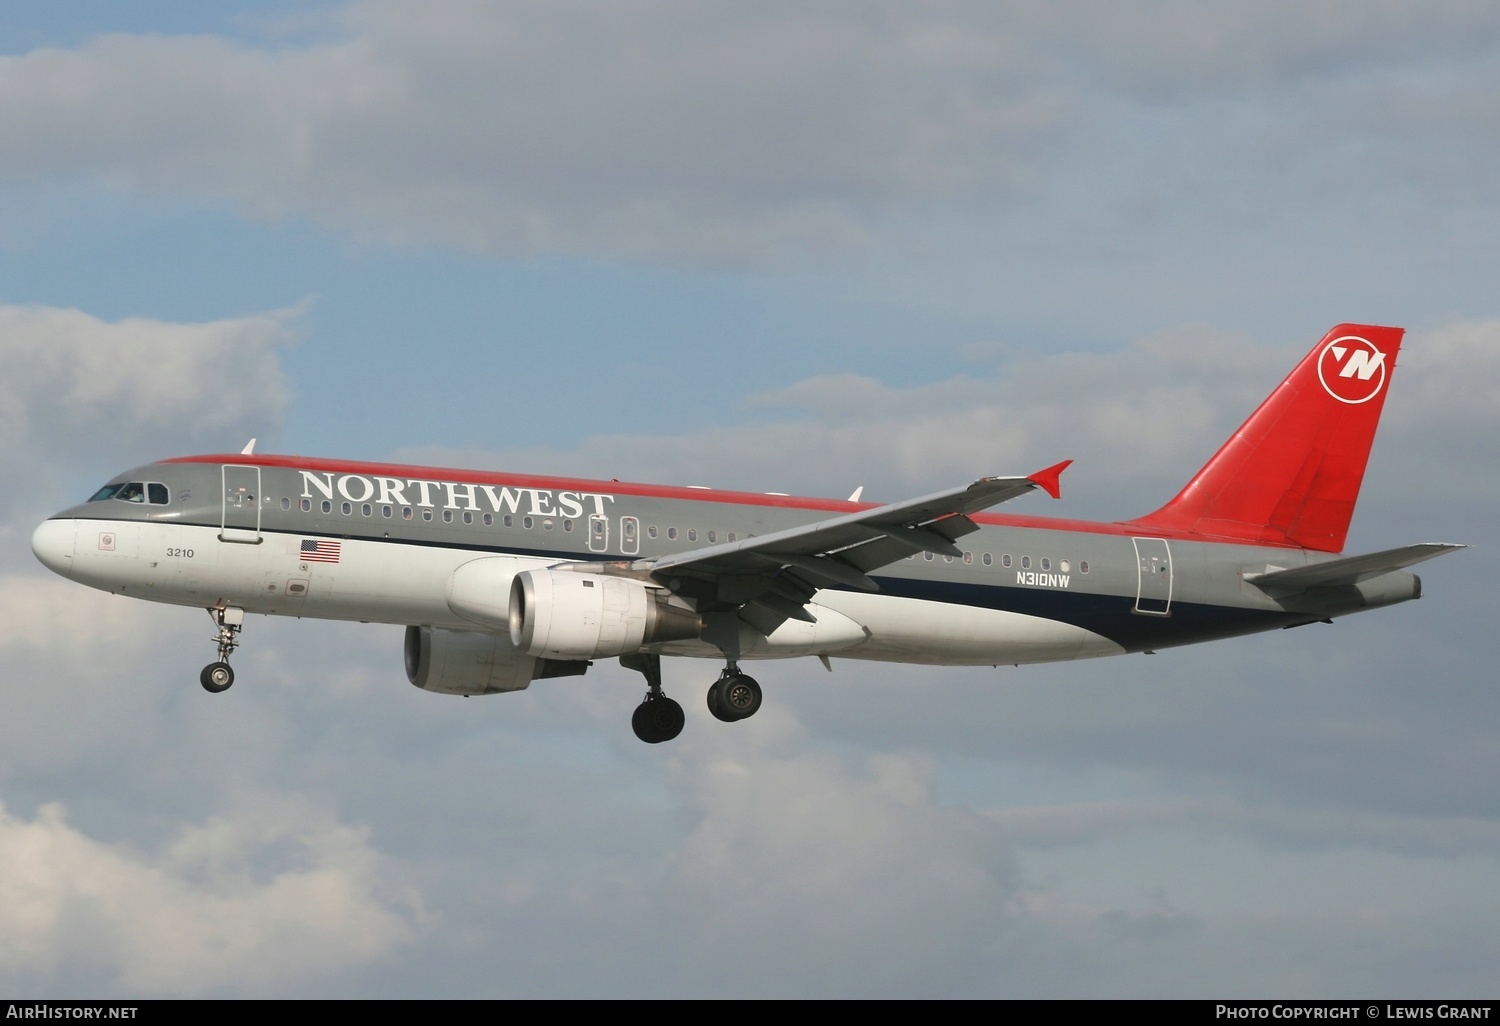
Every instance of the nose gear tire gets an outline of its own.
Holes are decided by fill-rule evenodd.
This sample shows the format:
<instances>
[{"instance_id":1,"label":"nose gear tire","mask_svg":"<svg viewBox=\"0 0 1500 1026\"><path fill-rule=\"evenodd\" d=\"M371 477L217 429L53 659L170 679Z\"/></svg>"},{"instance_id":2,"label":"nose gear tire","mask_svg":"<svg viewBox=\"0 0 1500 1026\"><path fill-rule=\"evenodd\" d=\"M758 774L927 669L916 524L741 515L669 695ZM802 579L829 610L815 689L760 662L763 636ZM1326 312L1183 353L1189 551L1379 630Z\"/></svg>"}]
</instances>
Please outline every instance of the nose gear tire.
<instances>
[{"instance_id":1,"label":"nose gear tire","mask_svg":"<svg viewBox=\"0 0 1500 1026\"><path fill-rule=\"evenodd\" d=\"M229 689L234 681L234 672L228 663L220 661L205 666L200 675L200 683L205 690L211 693L220 693Z\"/></svg>"}]
</instances>

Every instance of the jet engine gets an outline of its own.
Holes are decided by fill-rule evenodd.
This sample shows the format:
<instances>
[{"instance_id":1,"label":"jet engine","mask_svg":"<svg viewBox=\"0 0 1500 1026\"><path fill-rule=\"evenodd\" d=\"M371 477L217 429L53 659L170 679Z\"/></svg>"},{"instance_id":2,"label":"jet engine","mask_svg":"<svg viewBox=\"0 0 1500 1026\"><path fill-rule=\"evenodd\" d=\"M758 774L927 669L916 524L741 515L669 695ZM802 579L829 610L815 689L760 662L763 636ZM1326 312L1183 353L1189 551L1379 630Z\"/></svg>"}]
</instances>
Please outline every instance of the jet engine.
<instances>
[{"instance_id":1,"label":"jet engine","mask_svg":"<svg viewBox=\"0 0 1500 1026\"><path fill-rule=\"evenodd\" d=\"M537 569L516 574L511 587L509 613L510 639L517 649L529 655L572 661L625 655L651 643L696 639L702 631L702 617L688 609L668 604L669 593L633 579L594 574Z\"/></svg>"},{"instance_id":2,"label":"jet engine","mask_svg":"<svg viewBox=\"0 0 1500 1026\"><path fill-rule=\"evenodd\" d=\"M460 695L494 694L526 689L533 679L583 674L587 667L587 662L538 658L517 650L504 635L413 626L408 626L405 637L405 665L408 678L413 685L431 692Z\"/></svg>"}]
</instances>

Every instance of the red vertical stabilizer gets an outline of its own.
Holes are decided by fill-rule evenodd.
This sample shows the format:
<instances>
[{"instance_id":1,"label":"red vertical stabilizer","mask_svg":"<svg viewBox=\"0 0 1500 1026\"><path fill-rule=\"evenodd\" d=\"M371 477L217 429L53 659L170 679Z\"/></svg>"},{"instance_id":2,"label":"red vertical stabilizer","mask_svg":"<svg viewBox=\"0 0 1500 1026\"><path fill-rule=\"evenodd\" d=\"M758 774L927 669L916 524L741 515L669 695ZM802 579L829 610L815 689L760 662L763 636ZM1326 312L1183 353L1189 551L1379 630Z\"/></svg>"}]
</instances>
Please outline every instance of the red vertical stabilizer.
<instances>
[{"instance_id":1,"label":"red vertical stabilizer","mask_svg":"<svg viewBox=\"0 0 1500 1026\"><path fill-rule=\"evenodd\" d=\"M1399 328L1343 323L1332 329L1169 504L1129 524L1142 530L1190 532L1207 538L1294 546L1328 552L1342 551L1404 330Z\"/></svg>"}]
</instances>

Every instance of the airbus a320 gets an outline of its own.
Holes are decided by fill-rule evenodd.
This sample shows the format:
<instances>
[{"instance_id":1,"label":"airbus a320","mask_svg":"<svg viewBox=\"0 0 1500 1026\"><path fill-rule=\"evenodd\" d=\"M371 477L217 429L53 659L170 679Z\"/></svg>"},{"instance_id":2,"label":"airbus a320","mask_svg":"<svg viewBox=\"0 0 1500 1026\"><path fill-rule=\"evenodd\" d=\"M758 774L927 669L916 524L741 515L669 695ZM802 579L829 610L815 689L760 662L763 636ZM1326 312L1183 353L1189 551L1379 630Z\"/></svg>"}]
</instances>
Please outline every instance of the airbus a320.
<instances>
[{"instance_id":1,"label":"airbus a320","mask_svg":"<svg viewBox=\"0 0 1500 1026\"><path fill-rule=\"evenodd\" d=\"M613 659L644 676L647 690L632 719L635 733L648 744L671 740L683 730L685 713L661 688L662 656L712 658L725 665L706 693L711 715L727 723L751 718L762 705L762 686L741 668L747 660L811 657L945 665L1027 664L1147 651L1311 623L1421 597L1421 580L1405 568L1463 546L1431 542L1349 557L1341 554L1404 331L1397 328L1342 323L1327 334L1174 498L1147 516L1108 524L981 512L1037 488L1057 497L1064 462L1022 477L996 477L892 504L635 484L260 454L252 452L173 458L132 469L37 527L31 544L41 563L71 580L120 595L208 610L218 654L199 678L207 692L225 692L235 680L230 663L248 613L405 625L405 674L420 689L463 696L515 692L536 680L583 674L596 660Z\"/></svg>"}]
</instances>

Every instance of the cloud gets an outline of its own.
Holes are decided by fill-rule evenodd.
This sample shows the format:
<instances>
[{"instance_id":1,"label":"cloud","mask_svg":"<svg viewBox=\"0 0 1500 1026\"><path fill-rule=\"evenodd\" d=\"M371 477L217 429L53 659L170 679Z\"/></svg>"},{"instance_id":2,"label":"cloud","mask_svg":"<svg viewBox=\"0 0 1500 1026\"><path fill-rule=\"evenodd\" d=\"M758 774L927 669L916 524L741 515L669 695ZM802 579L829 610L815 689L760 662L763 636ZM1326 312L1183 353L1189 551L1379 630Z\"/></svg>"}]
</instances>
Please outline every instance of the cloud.
<instances>
[{"instance_id":1,"label":"cloud","mask_svg":"<svg viewBox=\"0 0 1500 1026\"><path fill-rule=\"evenodd\" d=\"M562 252L693 262L780 264L863 249L891 227L957 210L987 222L1050 188L1059 148L1087 140L1123 116L1158 125L1207 98L1251 107L1206 118L1194 145L1244 168L1337 167L1339 155L1439 131L1447 147L1487 154L1495 81L1487 61L1500 21L1487 5L1314 4L1136 5L1127 12L1084 4L993 5L964 2L870 9L861 4L763 4L736 10L665 0L642 5L454 2L412 6L368 0L333 14L334 37L254 46L207 36L102 36L74 50L46 49L0 59L0 181L31 182L62 176L132 189L233 201L256 217L303 217L360 237L503 254ZM1111 167L1154 166L1185 185L1203 172L1146 132L1134 132L1128 153L1110 152ZM1359 172L1444 182L1460 169L1415 161L1362 160ZM1427 70L1458 53L1471 59L1448 78ZM1254 114L1269 105L1283 113L1270 124Z\"/></svg>"},{"instance_id":2,"label":"cloud","mask_svg":"<svg viewBox=\"0 0 1500 1026\"><path fill-rule=\"evenodd\" d=\"M690 936L688 946L708 952L755 951L760 969L753 977L740 973L737 961L708 960L694 972L711 982L709 992L733 994L869 995L938 994L971 980L974 949L1009 930L1007 904L1017 887L1016 870L1005 835L993 822L967 808L940 804L935 797L936 767L926 757L880 753L860 758L780 750L793 740L799 748L808 740L783 717L739 744L703 736L674 768L672 782L693 825L672 853L662 890ZM792 921L803 924L794 935L784 929Z\"/></svg>"},{"instance_id":3,"label":"cloud","mask_svg":"<svg viewBox=\"0 0 1500 1026\"><path fill-rule=\"evenodd\" d=\"M0 809L0 915L7 925L0 938L0 973L26 987L49 989L48 980L86 967L98 975L96 989L163 995L255 994L272 985L282 992L312 980L388 957L417 936L421 917L411 893L391 882L389 862L370 848L362 831L340 824L295 796L268 796L239 810L181 830L159 853L147 854L95 840L70 825L61 804L45 804L31 820Z\"/></svg>"},{"instance_id":4,"label":"cloud","mask_svg":"<svg viewBox=\"0 0 1500 1026\"><path fill-rule=\"evenodd\" d=\"M81 467L104 475L181 450L187 445L238 450L251 436L274 436L280 429L292 398L276 350L290 342L295 310L276 311L233 319L191 325L136 317L108 323L81 311L40 306L0 305L0 466L10 478L30 481L28 490L7 490L0 516L24 508L29 519L51 512L59 500L59 486L69 486Z\"/></svg>"},{"instance_id":5,"label":"cloud","mask_svg":"<svg viewBox=\"0 0 1500 1026\"><path fill-rule=\"evenodd\" d=\"M133 188L232 198L260 216L302 215L356 233L484 251L605 251L629 255L734 257L843 245L863 234L865 219L915 195L943 199L1027 175L1056 115L1047 97L1015 87L1022 49L975 46L955 24L912 25L899 13L871 19L786 5L748 14L664 2L628 9L605 5L451 3L422 10L377 1L348 7L343 40L262 51L204 37L103 37L75 51L44 50L0 60L1 174L15 182L72 173Z\"/></svg>"}]
</instances>

